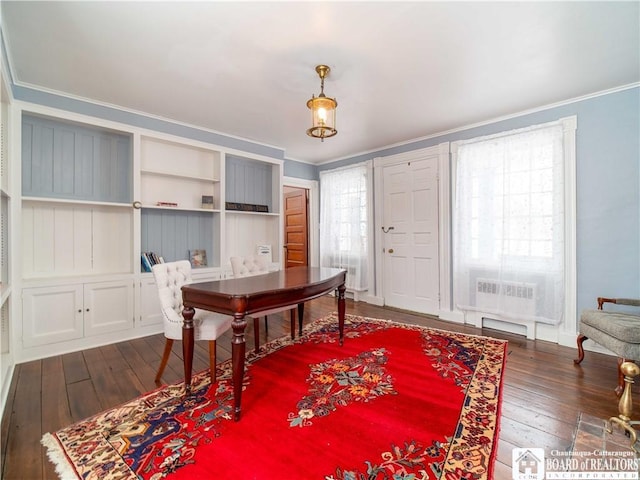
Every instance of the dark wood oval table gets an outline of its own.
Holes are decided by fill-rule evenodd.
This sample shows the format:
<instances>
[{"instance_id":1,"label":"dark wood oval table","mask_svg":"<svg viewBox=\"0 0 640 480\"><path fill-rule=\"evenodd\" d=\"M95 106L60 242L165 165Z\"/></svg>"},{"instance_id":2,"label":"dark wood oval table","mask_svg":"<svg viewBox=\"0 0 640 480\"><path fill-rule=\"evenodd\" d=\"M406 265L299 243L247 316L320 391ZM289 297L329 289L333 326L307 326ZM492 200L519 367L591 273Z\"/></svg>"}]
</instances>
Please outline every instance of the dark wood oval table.
<instances>
[{"instance_id":1,"label":"dark wood oval table","mask_svg":"<svg viewBox=\"0 0 640 480\"><path fill-rule=\"evenodd\" d=\"M234 420L239 421L241 414L241 399L245 360L245 330L247 325L246 316L264 310L292 305L298 305L299 318L301 322L304 302L314 299L335 290L338 298L339 334L340 345L343 341L345 306L345 285L346 271L342 269L315 267L294 267L257 276L189 284L182 287L184 308L183 313L183 352L186 396L191 393L191 380L194 344L193 317L197 308L233 316L232 359L232 369L234 396Z\"/></svg>"}]
</instances>

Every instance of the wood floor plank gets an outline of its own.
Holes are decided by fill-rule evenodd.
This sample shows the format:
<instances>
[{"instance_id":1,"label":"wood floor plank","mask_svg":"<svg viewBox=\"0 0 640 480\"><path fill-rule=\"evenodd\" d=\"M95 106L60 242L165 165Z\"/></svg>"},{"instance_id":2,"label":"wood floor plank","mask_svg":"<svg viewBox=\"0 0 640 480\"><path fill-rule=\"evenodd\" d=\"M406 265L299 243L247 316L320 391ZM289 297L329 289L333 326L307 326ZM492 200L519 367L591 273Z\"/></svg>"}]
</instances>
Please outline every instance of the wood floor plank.
<instances>
[{"instance_id":1,"label":"wood floor plank","mask_svg":"<svg viewBox=\"0 0 640 480\"><path fill-rule=\"evenodd\" d=\"M89 379L72 383L67 384L67 392L69 400L69 406L73 422L77 422L98 413L103 409L95 390L93 382Z\"/></svg>"},{"instance_id":2,"label":"wood floor plank","mask_svg":"<svg viewBox=\"0 0 640 480\"><path fill-rule=\"evenodd\" d=\"M0 479L5 468L5 462L7 455L7 446L8 442L10 421L17 387L17 380L19 377L19 373L20 365L16 365L7 396L5 409L2 413L2 417L0 425Z\"/></svg>"},{"instance_id":3,"label":"wood floor plank","mask_svg":"<svg viewBox=\"0 0 640 480\"><path fill-rule=\"evenodd\" d=\"M137 347L142 345L138 342L131 341L118 343L117 346L132 371L135 372L136 377L144 391L150 391L156 388L155 381L156 369L152 368L142 356L140 351Z\"/></svg>"},{"instance_id":4,"label":"wood floor plank","mask_svg":"<svg viewBox=\"0 0 640 480\"><path fill-rule=\"evenodd\" d=\"M63 360L61 356L47 358L42 360L42 393L46 392L46 397L43 397L42 408L42 433L54 432L63 427L72 423L72 418L69 405L66 386L66 382L60 382L61 371L64 376ZM56 478L54 465L47 460L43 450L43 472L44 478Z\"/></svg>"},{"instance_id":5,"label":"wood floor plank","mask_svg":"<svg viewBox=\"0 0 640 480\"><path fill-rule=\"evenodd\" d=\"M128 369L130 366L124 357L122 353L118 348L116 344L113 344L100 347L100 352L101 352L105 362L109 367L110 370L115 373Z\"/></svg>"},{"instance_id":6,"label":"wood floor plank","mask_svg":"<svg viewBox=\"0 0 640 480\"><path fill-rule=\"evenodd\" d=\"M13 410L10 421L7 449L6 464L3 473L3 479L8 480L39 479L43 474L43 457L40 443L43 433L41 428L42 408L41 386L42 370L40 361L33 361L21 365L14 399Z\"/></svg>"},{"instance_id":7,"label":"wood floor plank","mask_svg":"<svg viewBox=\"0 0 640 480\"><path fill-rule=\"evenodd\" d=\"M513 478L511 464L506 465L500 462L496 462L494 469L494 475L493 480L512 480Z\"/></svg>"},{"instance_id":8,"label":"wood floor plank","mask_svg":"<svg viewBox=\"0 0 640 480\"><path fill-rule=\"evenodd\" d=\"M67 383L73 383L89 379L90 377L82 352L73 352L63 356L62 358L64 367L65 376Z\"/></svg>"},{"instance_id":9,"label":"wood floor plank","mask_svg":"<svg viewBox=\"0 0 640 480\"><path fill-rule=\"evenodd\" d=\"M149 345L149 339L154 338L160 338L164 339L164 335L152 335L154 336L137 338L130 341L117 344L120 346L124 344L129 345L136 351L139 357L141 357L144 362L152 366L160 362L161 357L156 350Z\"/></svg>"},{"instance_id":10,"label":"wood floor plank","mask_svg":"<svg viewBox=\"0 0 640 480\"><path fill-rule=\"evenodd\" d=\"M540 430L537 425L529 423L529 420L508 418L509 417L502 417L501 422L502 427L500 437L506 441L511 443L520 448L536 446L538 448L543 448L547 451L554 450L564 450L570 446L572 440L573 428L560 437Z\"/></svg>"},{"instance_id":11,"label":"wood floor plank","mask_svg":"<svg viewBox=\"0 0 640 480\"><path fill-rule=\"evenodd\" d=\"M617 415L617 399L612 389L615 385L615 358L590 351L581 366L573 366L576 349L546 342L529 340L524 337L499 331L447 322L430 316L376 306L347 300L347 313L366 317L379 318L459 332L491 336L508 340L508 355L504 375L502 412L494 480L511 480L511 456L514 448L566 449L570 445L578 416L581 412L601 418ZM154 379L165 344L164 335L158 334L112 345L64 355L60 357L17 365L3 418L3 478L49 479L53 471L50 465L45 465L39 441L44 430L59 428L130 400L139 394L155 388ZM182 344L176 341L163 378L164 384L183 381ZM305 324L337 310L335 298L323 297L305 304ZM275 315L269 318L269 334L264 331L264 322L260 322L261 343L290 333L288 318ZM230 359L232 334L229 330L218 340L217 363ZM197 342L194 358L194 370L208 368L207 343ZM246 332L247 350L253 349L253 328L251 322ZM633 392L637 399L640 394L640 385L634 385ZM24 458L35 459L32 466L27 463L25 471ZM41 399L55 399L45 405Z\"/></svg>"}]
</instances>

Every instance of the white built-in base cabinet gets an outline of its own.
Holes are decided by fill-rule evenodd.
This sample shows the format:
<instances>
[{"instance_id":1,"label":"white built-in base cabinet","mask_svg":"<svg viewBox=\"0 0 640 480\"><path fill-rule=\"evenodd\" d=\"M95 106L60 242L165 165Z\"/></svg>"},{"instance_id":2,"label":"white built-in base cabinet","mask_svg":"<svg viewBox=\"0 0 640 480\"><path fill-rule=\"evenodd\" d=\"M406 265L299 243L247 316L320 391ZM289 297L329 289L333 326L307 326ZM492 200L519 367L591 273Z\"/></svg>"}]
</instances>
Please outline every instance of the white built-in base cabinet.
<instances>
[{"instance_id":1,"label":"white built-in base cabinet","mask_svg":"<svg viewBox=\"0 0 640 480\"><path fill-rule=\"evenodd\" d=\"M23 344L25 348L61 342L133 328L134 320L134 309L133 305L134 291L132 281L120 282L110 282L88 283L23 289Z\"/></svg>"},{"instance_id":2,"label":"white built-in base cabinet","mask_svg":"<svg viewBox=\"0 0 640 480\"><path fill-rule=\"evenodd\" d=\"M152 276L145 276L141 282L140 296L141 298L141 309L140 326L158 325L162 325L163 319L159 301L157 288L154 280Z\"/></svg>"}]
</instances>

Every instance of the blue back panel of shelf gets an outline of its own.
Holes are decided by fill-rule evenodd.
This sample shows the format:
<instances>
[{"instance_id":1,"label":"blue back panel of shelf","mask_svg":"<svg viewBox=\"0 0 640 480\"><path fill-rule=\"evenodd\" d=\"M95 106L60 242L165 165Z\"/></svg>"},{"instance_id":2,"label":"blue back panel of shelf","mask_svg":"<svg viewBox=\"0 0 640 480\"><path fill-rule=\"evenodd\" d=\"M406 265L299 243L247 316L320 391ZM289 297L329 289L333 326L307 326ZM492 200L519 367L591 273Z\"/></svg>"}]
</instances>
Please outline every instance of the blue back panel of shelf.
<instances>
[{"instance_id":1,"label":"blue back panel of shelf","mask_svg":"<svg viewBox=\"0 0 640 480\"><path fill-rule=\"evenodd\" d=\"M229 155L227 155L226 160L226 176L225 174L226 201L233 202L260 205L267 205L269 208L269 212L273 212L272 196L273 186L272 165Z\"/></svg>"},{"instance_id":2,"label":"blue back panel of shelf","mask_svg":"<svg viewBox=\"0 0 640 480\"><path fill-rule=\"evenodd\" d=\"M131 141L128 135L24 114L22 122L22 195L27 196L70 199L74 200L128 203L132 201L132 164Z\"/></svg>"},{"instance_id":3,"label":"blue back panel of shelf","mask_svg":"<svg viewBox=\"0 0 640 480\"><path fill-rule=\"evenodd\" d=\"M214 214L206 212L175 211L158 209L143 209L141 216L141 252L153 252L163 257L166 262L189 259L189 250L206 250L209 266L216 266L216 257L213 251Z\"/></svg>"}]
</instances>

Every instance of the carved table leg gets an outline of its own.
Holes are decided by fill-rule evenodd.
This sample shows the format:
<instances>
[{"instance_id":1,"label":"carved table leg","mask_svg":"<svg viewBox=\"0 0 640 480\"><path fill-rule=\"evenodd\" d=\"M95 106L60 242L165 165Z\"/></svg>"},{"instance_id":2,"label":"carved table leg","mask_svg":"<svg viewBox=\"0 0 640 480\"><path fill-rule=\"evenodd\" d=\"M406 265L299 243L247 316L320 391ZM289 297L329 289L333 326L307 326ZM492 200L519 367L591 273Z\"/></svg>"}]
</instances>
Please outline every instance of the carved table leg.
<instances>
[{"instance_id":1,"label":"carved table leg","mask_svg":"<svg viewBox=\"0 0 640 480\"><path fill-rule=\"evenodd\" d=\"M637 432L631 425L631 417L633 410L633 406L631 392L631 385L634 383L633 378L640 374L640 367L632 362L625 362L619 367L624 377L625 387L618 404L619 416L610 418L607 427L607 431L611 434L614 423L622 427L629 435L631 439L631 445L634 449L637 438Z\"/></svg>"},{"instance_id":2,"label":"carved table leg","mask_svg":"<svg viewBox=\"0 0 640 480\"><path fill-rule=\"evenodd\" d=\"M245 355L245 337L244 333L247 324L244 313L235 313L232 325L233 332L232 345L232 374L234 394L234 420L239 421L241 414L241 400L243 379L244 375Z\"/></svg>"},{"instance_id":3,"label":"carved table leg","mask_svg":"<svg viewBox=\"0 0 640 480\"><path fill-rule=\"evenodd\" d=\"M345 318L345 294L346 288L344 283L337 288L338 298L338 306L339 328L339 339L340 345L343 345L344 322Z\"/></svg>"},{"instance_id":4,"label":"carved table leg","mask_svg":"<svg viewBox=\"0 0 640 480\"><path fill-rule=\"evenodd\" d=\"M183 342L183 355L185 384L185 394L188 396L191 392L191 380L194 345L194 335L193 318L195 314L195 310L190 307L185 307L182 313L184 321L183 322L182 332Z\"/></svg>"}]
</instances>

